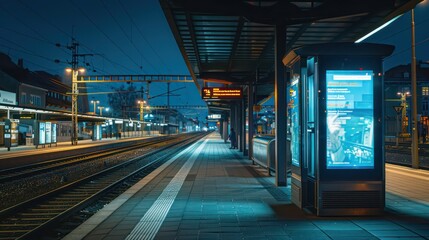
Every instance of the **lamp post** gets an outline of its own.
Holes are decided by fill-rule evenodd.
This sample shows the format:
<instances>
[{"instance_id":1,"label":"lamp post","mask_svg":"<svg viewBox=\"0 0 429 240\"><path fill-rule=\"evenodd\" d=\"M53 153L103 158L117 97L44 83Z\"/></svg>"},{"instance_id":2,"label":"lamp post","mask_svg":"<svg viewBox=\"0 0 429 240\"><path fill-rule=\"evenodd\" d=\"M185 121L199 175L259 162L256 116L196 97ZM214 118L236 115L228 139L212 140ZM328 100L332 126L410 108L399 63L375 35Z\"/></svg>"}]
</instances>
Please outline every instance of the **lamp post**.
<instances>
[{"instance_id":1,"label":"lamp post","mask_svg":"<svg viewBox=\"0 0 429 240\"><path fill-rule=\"evenodd\" d=\"M143 100L138 100L137 102L139 105L140 114L140 118L141 126L142 136L144 136L144 104L147 103Z\"/></svg>"},{"instance_id":2,"label":"lamp post","mask_svg":"<svg viewBox=\"0 0 429 240\"><path fill-rule=\"evenodd\" d=\"M93 105L93 110L94 116L96 113L96 104L97 104L101 103L97 100L91 100L91 102Z\"/></svg>"},{"instance_id":3,"label":"lamp post","mask_svg":"<svg viewBox=\"0 0 429 240\"><path fill-rule=\"evenodd\" d=\"M103 109L106 107L100 106L98 106L99 111L100 115L101 117L102 115ZM107 111L110 109L108 108L106 108L106 112Z\"/></svg>"},{"instance_id":4,"label":"lamp post","mask_svg":"<svg viewBox=\"0 0 429 240\"><path fill-rule=\"evenodd\" d=\"M86 70L82 68L71 67L73 68L67 68L66 71L70 73L71 73L72 77L72 112L72 128L71 141L72 145L77 145L78 141L78 103L77 98L79 93L78 88L77 77L80 71L82 73ZM75 66L75 64L72 65Z\"/></svg>"},{"instance_id":5,"label":"lamp post","mask_svg":"<svg viewBox=\"0 0 429 240\"><path fill-rule=\"evenodd\" d=\"M401 110L402 114L401 119L401 133L404 134L407 132L406 129L404 122L406 115L406 109L407 105L406 98L408 96L410 96L410 92L398 92L397 95L401 96L401 105L402 109Z\"/></svg>"},{"instance_id":6,"label":"lamp post","mask_svg":"<svg viewBox=\"0 0 429 240\"><path fill-rule=\"evenodd\" d=\"M417 122L418 124L417 115L417 94L416 71L416 65L415 42L415 32L414 11L414 7L411 11L411 56L412 59L411 64L411 76L412 98L412 140L411 149L412 167L417 169L419 167L418 144L418 135Z\"/></svg>"}]
</instances>

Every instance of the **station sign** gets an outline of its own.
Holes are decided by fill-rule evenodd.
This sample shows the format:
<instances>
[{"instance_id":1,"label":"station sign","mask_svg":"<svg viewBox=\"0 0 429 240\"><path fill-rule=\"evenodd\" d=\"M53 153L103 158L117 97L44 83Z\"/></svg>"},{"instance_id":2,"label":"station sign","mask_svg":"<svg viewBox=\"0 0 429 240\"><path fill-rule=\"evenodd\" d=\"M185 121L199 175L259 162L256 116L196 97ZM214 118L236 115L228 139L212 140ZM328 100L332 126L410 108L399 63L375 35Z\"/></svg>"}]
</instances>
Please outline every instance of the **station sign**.
<instances>
[{"instance_id":1,"label":"station sign","mask_svg":"<svg viewBox=\"0 0 429 240\"><path fill-rule=\"evenodd\" d=\"M208 120L220 120L222 118L221 114L212 114L208 115Z\"/></svg>"},{"instance_id":2,"label":"station sign","mask_svg":"<svg viewBox=\"0 0 429 240\"><path fill-rule=\"evenodd\" d=\"M393 107L397 114L400 114L403 108L403 106L393 106Z\"/></svg>"},{"instance_id":3,"label":"station sign","mask_svg":"<svg viewBox=\"0 0 429 240\"><path fill-rule=\"evenodd\" d=\"M243 97L243 93L241 88L219 88L209 87L206 87L202 88L202 98L205 99L240 99Z\"/></svg>"},{"instance_id":4,"label":"station sign","mask_svg":"<svg viewBox=\"0 0 429 240\"><path fill-rule=\"evenodd\" d=\"M16 93L9 92L0 90L0 103L2 104L13 105L17 105L16 100Z\"/></svg>"},{"instance_id":5,"label":"station sign","mask_svg":"<svg viewBox=\"0 0 429 240\"><path fill-rule=\"evenodd\" d=\"M30 120L35 119L35 114L33 113L29 113L31 114L13 114L13 116L15 119L26 120Z\"/></svg>"}]
</instances>

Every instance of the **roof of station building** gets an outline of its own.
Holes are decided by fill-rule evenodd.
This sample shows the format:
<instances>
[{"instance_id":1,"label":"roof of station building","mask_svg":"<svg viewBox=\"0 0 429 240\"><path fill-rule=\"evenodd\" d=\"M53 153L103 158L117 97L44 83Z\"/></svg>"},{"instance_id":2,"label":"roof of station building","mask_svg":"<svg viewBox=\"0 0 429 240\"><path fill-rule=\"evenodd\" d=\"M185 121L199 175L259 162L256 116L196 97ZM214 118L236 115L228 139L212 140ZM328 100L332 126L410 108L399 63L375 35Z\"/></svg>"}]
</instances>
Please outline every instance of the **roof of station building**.
<instances>
[{"instance_id":1,"label":"roof of station building","mask_svg":"<svg viewBox=\"0 0 429 240\"><path fill-rule=\"evenodd\" d=\"M256 101L261 102L274 93L275 29L277 25L286 25L286 46L288 50L307 45L338 42L354 42L377 28L414 7L421 0L324 0L312 1L308 0L298 1L252 0L159 0L165 15L188 68L198 89L207 86L212 86L246 87L252 80L256 85ZM230 101L212 101L209 106L210 112L218 112L229 108Z\"/></svg>"}]
</instances>

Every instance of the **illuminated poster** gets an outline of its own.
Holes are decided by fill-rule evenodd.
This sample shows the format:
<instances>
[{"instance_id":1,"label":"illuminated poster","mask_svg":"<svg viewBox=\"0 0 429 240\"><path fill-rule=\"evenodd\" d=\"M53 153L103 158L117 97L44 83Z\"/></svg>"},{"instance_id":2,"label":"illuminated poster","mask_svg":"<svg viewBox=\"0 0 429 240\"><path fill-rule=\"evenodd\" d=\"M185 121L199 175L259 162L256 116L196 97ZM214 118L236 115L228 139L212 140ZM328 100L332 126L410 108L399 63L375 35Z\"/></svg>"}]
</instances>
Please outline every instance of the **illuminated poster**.
<instances>
[{"instance_id":1,"label":"illuminated poster","mask_svg":"<svg viewBox=\"0 0 429 240\"><path fill-rule=\"evenodd\" d=\"M327 169L372 169L374 166L373 120L373 72L369 70L327 70L326 75L327 105Z\"/></svg>"},{"instance_id":2,"label":"illuminated poster","mask_svg":"<svg viewBox=\"0 0 429 240\"><path fill-rule=\"evenodd\" d=\"M39 122L39 143L40 145L45 144L45 136L46 138L45 131L45 122Z\"/></svg>"},{"instance_id":3,"label":"illuminated poster","mask_svg":"<svg viewBox=\"0 0 429 240\"><path fill-rule=\"evenodd\" d=\"M46 122L45 125L45 132L46 136L45 139L45 143L47 144L51 143L51 122Z\"/></svg>"},{"instance_id":4,"label":"illuminated poster","mask_svg":"<svg viewBox=\"0 0 429 240\"><path fill-rule=\"evenodd\" d=\"M288 103L288 113L289 119L288 124L291 141L290 150L291 150L292 164L296 166L300 166L300 134L299 101L299 78L300 78L299 74L294 74L292 77L291 84L288 89L288 93L287 97Z\"/></svg>"},{"instance_id":5,"label":"illuminated poster","mask_svg":"<svg viewBox=\"0 0 429 240\"><path fill-rule=\"evenodd\" d=\"M56 143L57 142L57 138L56 131L57 133L56 129L57 125L58 124L52 123L51 129L52 135L51 133L52 138L51 136L51 141L52 143Z\"/></svg>"}]
</instances>

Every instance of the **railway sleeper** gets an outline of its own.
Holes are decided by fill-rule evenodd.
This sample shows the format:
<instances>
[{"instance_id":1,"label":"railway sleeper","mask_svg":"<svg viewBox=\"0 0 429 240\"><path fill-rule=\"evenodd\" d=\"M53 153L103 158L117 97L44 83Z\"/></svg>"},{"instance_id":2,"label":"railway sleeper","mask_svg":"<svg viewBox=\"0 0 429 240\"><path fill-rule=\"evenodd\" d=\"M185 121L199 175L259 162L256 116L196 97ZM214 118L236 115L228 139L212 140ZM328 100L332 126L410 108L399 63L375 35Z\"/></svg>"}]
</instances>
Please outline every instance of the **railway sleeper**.
<instances>
[{"instance_id":1,"label":"railway sleeper","mask_svg":"<svg viewBox=\"0 0 429 240\"><path fill-rule=\"evenodd\" d=\"M60 204L51 205L47 204L41 204L32 209L36 210L34 211L40 210L47 209L45 208L58 209L65 209L63 210L70 208L71 204L68 205Z\"/></svg>"},{"instance_id":2,"label":"railway sleeper","mask_svg":"<svg viewBox=\"0 0 429 240\"><path fill-rule=\"evenodd\" d=\"M18 215L13 217L12 217L7 220L14 221L26 222L37 223L44 222L51 219L50 217L31 217L33 218L28 217L24 217L24 218Z\"/></svg>"},{"instance_id":3,"label":"railway sleeper","mask_svg":"<svg viewBox=\"0 0 429 240\"><path fill-rule=\"evenodd\" d=\"M64 195L62 195L58 197L55 197L54 201L74 201L75 199L79 199L83 197L90 196L90 194L81 194L77 193L73 192L75 193Z\"/></svg>"},{"instance_id":4,"label":"railway sleeper","mask_svg":"<svg viewBox=\"0 0 429 240\"><path fill-rule=\"evenodd\" d=\"M65 209L61 209L61 211L56 210L56 211L51 210L53 209L45 209L50 211L48 213L48 211L30 212L21 213L18 215L25 217L36 217L41 216L39 217L52 216L56 216L61 213L65 211L62 211L67 209L66 207Z\"/></svg>"},{"instance_id":5,"label":"railway sleeper","mask_svg":"<svg viewBox=\"0 0 429 240\"><path fill-rule=\"evenodd\" d=\"M19 231L23 231L27 232L31 230L32 230L40 225L41 224L34 224L30 225L24 224L18 224L16 225L9 225L5 226L1 225L0 226L2 229L0 233L0 236L3 232L3 234L8 233Z\"/></svg>"},{"instance_id":6,"label":"railway sleeper","mask_svg":"<svg viewBox=\"0 0 429 240\"><path fill-rule=\"evenodd\" d=\"M24 229L18 229L16 230L7 231L1 230L0 233L0 239L6 239L10 240L12 236L13 237L18 237L28 232L28 230Z\"/></svg>"},{"instance_id":7,"label":"railway sleeper","mask_svg":"<svg viewBox=\"0 0 429 240\"><path fill-rule=\"evenodd\" d=\"M33 229L38 226L40 225L38 224L29 225L25 224L20 224L18 225L8 225L6 226L0 225L1 228L0 232L0 236L2 234L10 233L8 234L13 233L18 231L23 232L28 232L28 231Z\"/></svg>"},{"instance_id":8,"label":"railway sleeper","mask_svg":"<svg viewBox=\"0 0 429 240\"><path fill-rule=\"evenodd\" d=\"M19 223L12 223L8 224L6 223L4 224L0 224L0 230L1 228L0 232L1 232L6 229L20 227L36 227L40 225L41 224L33 223L27 223L23 224Z\"/></svg>"}]
</instances>

